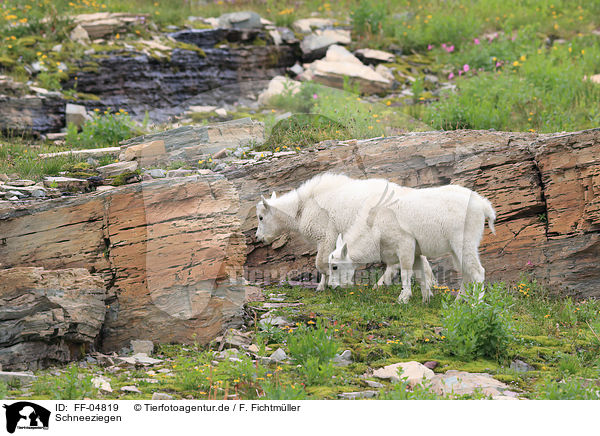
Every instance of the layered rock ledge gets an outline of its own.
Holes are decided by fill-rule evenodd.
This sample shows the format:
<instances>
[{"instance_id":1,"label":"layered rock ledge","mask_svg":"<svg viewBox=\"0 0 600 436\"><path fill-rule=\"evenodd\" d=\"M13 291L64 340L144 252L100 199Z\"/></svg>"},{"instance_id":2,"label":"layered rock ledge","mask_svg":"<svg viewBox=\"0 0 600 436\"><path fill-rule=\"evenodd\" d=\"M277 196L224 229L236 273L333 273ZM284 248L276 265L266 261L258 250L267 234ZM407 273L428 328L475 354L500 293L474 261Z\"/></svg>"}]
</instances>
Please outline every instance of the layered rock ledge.
<instances>
[{"instance_id":1,"label":"layered rock ledge","mask_svg":"<svg viewBox=\"0 0 600 436\"><path fill-rule=\"evenodd\" d=\"M105 351L119 350L133 339L147 339L157 342L209 342L227 326L239 324L245 294L244 277L252 281L277 281L283 278L299 279L306 272L314 272L314 249L295 235L285 235L269 247L255 240L256 219L254 207L261 194L282 193L325 171L340 171L357 178L382 177L406 186L425 187L454 183L476 190L490 200L497 210L496 235L485 232L480 252L489 281L516 281L524 274L545 284L558 293L586 297L600 297L600 129L552 135L481 131L424 132L361 141L327 142L295 154L286 153L258 160L232 161L218 174L206 169L198 175L149 181L69 198L39 201L26 205L0 204L0 268L35 267L56 270L83 268L102 279L107 296L103 297L106 313L98 338L86 340ZM441 283L452 285L456 279L445 259L433 260L433 269ZM5 287L4 293L27 294L16 285ZM4 339L1 348L14 346Z\"/></svg>"}]
</instances>

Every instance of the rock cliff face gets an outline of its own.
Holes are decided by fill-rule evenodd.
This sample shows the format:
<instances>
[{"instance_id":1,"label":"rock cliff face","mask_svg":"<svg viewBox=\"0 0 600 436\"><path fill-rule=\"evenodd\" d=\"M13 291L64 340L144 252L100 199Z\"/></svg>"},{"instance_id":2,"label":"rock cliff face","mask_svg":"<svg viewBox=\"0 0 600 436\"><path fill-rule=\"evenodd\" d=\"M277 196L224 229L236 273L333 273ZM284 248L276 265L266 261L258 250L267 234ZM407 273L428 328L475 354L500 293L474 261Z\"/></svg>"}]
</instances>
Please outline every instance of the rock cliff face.
<instances>
[{"instance_id":1,"label":"rock cliff face","mask_svg":"<svg viewBox=\"0 0 600 436\"><path fill-rule=\"evenodd\" d=\"M45 202L36 208L9 210L0 217L0 254L3 269L17 266L35 266L54 269L84 267L102 277L107 291L106 304L107 310L99 345L105 350L115 350L127 345L131 339L146 339L162 342L197 340L204 343L212 339L229 323L234 322L244 300L244 287L238 284L245 257L245 243L239 229L237 192L227 180L213 174L131 185L100 194L95 194L66 201L56 200Z\"/></svg>"},{"instance_id":2,"label":"rock cliff face","mask_svg":"<svg viewBox=\"0 0 600 436\"><path fill-rule=\"evenodd\" d=\"M38 369L52 363L66 363L78 357L97 341L105 316L105 301L106 293L103 281L83 268L52 270L19 267L0 270L0 363L3 368L22 369Z\"/></svg>"},{"instance_id":3,"label":"rock cliff face","mask_svg":"<svg viewBox=\"0 0 600 436\"><path fill-rule=\"evenodd\" d=\"M413 187L426 187L454 183L473 189L488 198L497 209L496 237L486 230L481 247L482 263L490 280L516 280L523 274L531 275L555 289L581 296L600 296L600 191L600 129L557 135L476 131L430 132L408 134L403 136L363 141L350 141L295 155L276 158L256 164L227 169L225 176L234 183L240 194L242 226L249 243L246 267L251 278L280 277L292 271L314 270L314 250L295 236L285 236L268 247L254 240L256 221L254 207L261 194L267 195L273 190L283 192L295 188L303 181L324 171L339 171L358 178L383 177L400 184ZM442 261L434 268L441 283L455 283L455 276L448 262Z\"/></svg>"}]
</instances>

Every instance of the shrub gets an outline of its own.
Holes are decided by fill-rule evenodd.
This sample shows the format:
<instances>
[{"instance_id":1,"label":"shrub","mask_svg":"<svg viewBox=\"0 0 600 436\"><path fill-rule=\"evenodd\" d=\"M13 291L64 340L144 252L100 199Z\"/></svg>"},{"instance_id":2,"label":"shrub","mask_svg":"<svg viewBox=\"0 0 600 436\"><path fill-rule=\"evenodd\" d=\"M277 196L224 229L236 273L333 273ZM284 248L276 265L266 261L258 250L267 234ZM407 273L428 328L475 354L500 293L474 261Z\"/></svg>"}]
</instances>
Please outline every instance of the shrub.
<instances>
[{"instance_id":1,"label":"shrub","mask_svg":"<svg viewBox=\"0 0 600 436\"><path fill-rule=\"evenodd\" d=\"M336 355L338 348L338 344L328 333L321 320L318 320L314 328L302 325L288 336L288 348L291 356L298 364L304 364L312 358L317 360L321 364L329 361Z\"/></svg>"},{"instance_id":2,"label":"shrub","mask_svg":"<svg viewBox=\"0 0 600 436\"><path fill-rule=\"evenodd\" d=\"M331 380L334 370L331 360L336 354L338 347L337 342L330 336L320 320L318 320L316 326L312 328L305 326L301 326L288 337L288 348L292 357L298 364L302 365L299 370L306 380L308 384L314 384L325 383Z\"/></svg>"},{"instance_id":3,"label":"shrub","mask_svg":"<svg viewBox=\"0 0 600 436\"><path fill-rule=\"evenodd\" d=\"M129 138L133 136L135 132L134 124L125 110L121 110L113 114L106 112L103 114L94 114L91 120L86 121L82 127L81 133L77 131L77 127L71 124L67 126L67 130L66 143L71 146L96 148L112 146L117 146L119 142Z\"/></svg>"},{"instance_id":4,"label":"shrub","mask_svg":"<svg viewBox=\"0 0 600 436\"><path fill-rule=\"evenodd\" d=\"M445 331L447 351L463 359L474 359L480 357L488 357L498 359L506 355L510 343L513 338L511 332L512 328L507 312L510 306L506 297L504 289L497 286L485 288L482 284L467 288L464 295L460 300L450 301L454 297L448 296L443 303L442 312L442 323Z\"/></svg>"}]
</instances>

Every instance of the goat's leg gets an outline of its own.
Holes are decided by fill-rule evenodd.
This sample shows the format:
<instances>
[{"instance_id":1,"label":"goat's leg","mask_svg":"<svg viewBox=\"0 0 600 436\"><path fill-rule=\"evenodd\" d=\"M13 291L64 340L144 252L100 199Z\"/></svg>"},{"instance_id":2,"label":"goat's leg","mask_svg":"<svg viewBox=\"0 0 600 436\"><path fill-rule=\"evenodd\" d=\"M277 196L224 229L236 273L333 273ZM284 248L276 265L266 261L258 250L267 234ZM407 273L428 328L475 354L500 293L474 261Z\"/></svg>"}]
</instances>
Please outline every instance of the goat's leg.
<instances>
[{"instance_id":1,"label":"goat's leg","mask_svg":"<svg viewBox=\"0 0 600 436\"><path fill-rule=\"evenodd\" d=\"M333 250L330 250L329 252L320 245L319 245L316 257L316 267L321 275L320 281L316 290L321 291L325 290L328 282L328 263L327 261L329 253Z\"/></svg>"},{"instance_id":2,"label":"goat's leg","mask_svg":"<svg viewBox=\"0 0 600 436\"><path fill-rule=\"evenodd\" d=\"M416 256L415 261L414 268L416 277L421 289L423 301L425 303L429 302L430 298L433 296L431 288L433 281L433 273L430 264L424 256Z\"/></svg>"},{"instance_id":3,"label":"goat's leg","mask_svg":"<svg viewBox=\"0 0 600 436\"><path fill-rule=\"evenodd\" d=\"M411 287L411 281L413 273L413 267L415 260L415 243L414 239L405 239L400 246L398 252L402 285L402 291L397 301L402 304L407 304L412 294Z\"/></svg>"},{"instance_id":4,"label":"goat's leg","mask_svg":"<svg viewBox=\"0 0 600 436\"><path fill-rule=\"evenodd\" d=\"M383 274L374 287L375 288L385 285L390 286L393 282L394 275L396 274L400 266L399 264L394 264L392 265L386 265L386 269Z\"/></svg>"}]
</instances>

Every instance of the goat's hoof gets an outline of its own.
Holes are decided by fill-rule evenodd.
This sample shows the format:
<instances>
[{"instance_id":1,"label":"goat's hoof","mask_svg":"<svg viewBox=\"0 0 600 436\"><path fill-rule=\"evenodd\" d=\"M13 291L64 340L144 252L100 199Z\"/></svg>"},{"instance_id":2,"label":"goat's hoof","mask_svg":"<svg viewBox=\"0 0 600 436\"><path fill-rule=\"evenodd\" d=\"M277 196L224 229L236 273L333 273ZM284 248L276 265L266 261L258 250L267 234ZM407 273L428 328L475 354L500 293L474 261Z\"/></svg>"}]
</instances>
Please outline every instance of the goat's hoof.
<instances>
[{"instance_id":1,"label":"goat's hoof","mask_svg":"<svg viewBox=\"0 0 600 436\"><path fill-rule=\"evenodd\" d=\"M404 296L406 297L400 296L399 296L397 300L398 303L401 304L408 304L408 303L410 296Z\"/></svg>"}]
</instances>

